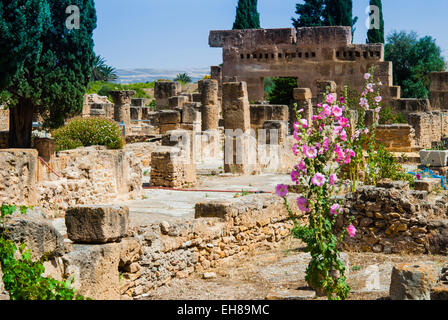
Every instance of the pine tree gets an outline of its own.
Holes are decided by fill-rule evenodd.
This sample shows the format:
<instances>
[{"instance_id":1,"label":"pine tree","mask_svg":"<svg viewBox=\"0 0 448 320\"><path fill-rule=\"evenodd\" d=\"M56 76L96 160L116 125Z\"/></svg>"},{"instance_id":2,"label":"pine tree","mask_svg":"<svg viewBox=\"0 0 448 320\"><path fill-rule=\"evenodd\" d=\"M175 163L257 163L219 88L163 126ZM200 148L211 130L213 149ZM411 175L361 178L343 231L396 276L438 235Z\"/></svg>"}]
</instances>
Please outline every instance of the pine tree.
<instances>
[{"instance_id":1,"label":"pine tree","mask_svg":"<svg viewBox=\"0 0 448 320\"><path fill-rule=\"evenodd\" d=\"M352 12L353 8L353 0L326 0L326 3L324 15L324 19L325 25L332 26L350 26L352 29L352 37L356 29L354 27L359 17L354 17Z\"/></svg>"},{"instance_id":2,"label":"pine tree","mask_svg":"<svg viewBox=\"0 0 448 320\"><path fill-rule=\"evenodd\" d=\"M296 4L296 12L294 12L300 16L296 19L292 17L293 24L295 28L304 27L322 26L325 25L323 19L325 4L325 0L305 0L303 4Z\"/></svg>"},{"instance_id":3,"label":"pine tree","mask_svg":"<svg viewBox=\"0 0 448 320\"><path fill-rule=\"evenodd\" d=\"M377 6L379 9L379 20L380 28L378 29L369 29L367 33L367 43L385 43L384 26L384 22L382 6L382 1L380 0L370 0L370 5L373 6Z\"/></svg>"},{"instance_id":4,"label":"pine tree","mask_svg":"<svg viewBox=\"0 0 448 320\"><path fill-rule=\"evenodd\" d=\"M260 29L260 18L259 14L257 10L257 4L258 0L239 0L238 5L236 11L236 18L232 29Z\"/></svg>"},{"instance_id":5,"label":"pine tree","mask_svg":"<svg viewBox=\"0 0 448 320\"><path fill-rule=\"evenodd\" d=\"M95 55L93 49L93 31L96 27L96 14L93 0L37 0L40 6L49 8L49 19L42 19L41 33L36 41L40 46L29 46L23 49L26 58L22 65L12 55L22 43L16 44L12 47L0 47L0 57L10 57L8 63L15 66L15 71L11 80L7 86L2 88L10 94L11 98L8 106L10 110L10 123L9 146L19 148L31 148L31 136L33 116L40 114L44 120L47 127L57 127L63 125L66 118L80 112L82 108L84 94L90 78ZM79 8L80 18L79 29L68 29L65 22L69 16L65 10L71 5L75 5ZM26 12L35 9L32 5L34 1L11 0L7 3L16 3L18 9L14 12ZM36 20L22 18L20 22L24 24L24 37L31 37ZM2 32L0 43L6 41ZM1 16L0 21L6 20L6 16Z\"/></svg>"}]
</instances>

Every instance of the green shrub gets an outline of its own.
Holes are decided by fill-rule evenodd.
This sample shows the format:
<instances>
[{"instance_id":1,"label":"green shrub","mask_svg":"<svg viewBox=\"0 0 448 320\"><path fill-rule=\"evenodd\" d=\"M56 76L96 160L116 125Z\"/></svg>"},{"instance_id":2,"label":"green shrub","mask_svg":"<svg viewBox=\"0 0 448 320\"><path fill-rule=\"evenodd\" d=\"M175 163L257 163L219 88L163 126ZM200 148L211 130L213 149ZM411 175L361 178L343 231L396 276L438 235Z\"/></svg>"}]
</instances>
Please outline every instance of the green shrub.
<instances>
[{"instance_id":1,"label":"green shrub","mask_svg":"<svg viewBox=\"0 0 448 320\"><path fill-rule=\"evenodd\" d=\"M381 108L380 115L379 124L391 124L402 123L406 123L406 121L401 113L395 112L393 109L388 106Z\"/></svg>"},{"instance_id":2,"label":"green shrub","mask_svg":"<svg viewBox=\"0 0 448 320\"><path fill-rule=\"evenodd\" d=\"M132 97L137 98L150 98L150 95L144 90L154 88L156 82L139 83L125 84L113 83L102 81L96 81L90 83L87 89L86 93L91 94L95 93L102 96L107 96L111 102L112 100L110 95L110 91L119 90L133 90L137 93Z\"/></svg>"},{"instance_id":3,"label":"green shrub","mask_svg":"<svg viewBox=\"0 0 448 320\"><path fill-rule=\"evenodd\" d=\"M53 135L55 139L57 151L68 150L84 146L102 145L110 149L121 149L123 146L123 141L120 128L115 122L107 118L95 117L89 118L75 118L70 121L64 126L54 131Z\"/></svg>"},{"instance_id":4,"label":"green shrub","mask_svg":"<svg viewBox=\"0 0 448 320\"><path fill-rule=\"evenodd\" d=\"M4 286L9 295L11 300L84 300L85 298L75 292L71 285L71 280L59 281L49 277L42 276L45 270L43 264L45 257L38 261L32 261L30 250L27 250L25 245L21 244L19 247L7 237L7 230L3 230L0 234L0 262L2 269ZM17 210L16 206L2 204L0 208L0 225L4 224L6 218ZM27 207L20 207L20 212L26 215ZM19 252L20 257L16 257Z\"/></svg>"}]
</instances>

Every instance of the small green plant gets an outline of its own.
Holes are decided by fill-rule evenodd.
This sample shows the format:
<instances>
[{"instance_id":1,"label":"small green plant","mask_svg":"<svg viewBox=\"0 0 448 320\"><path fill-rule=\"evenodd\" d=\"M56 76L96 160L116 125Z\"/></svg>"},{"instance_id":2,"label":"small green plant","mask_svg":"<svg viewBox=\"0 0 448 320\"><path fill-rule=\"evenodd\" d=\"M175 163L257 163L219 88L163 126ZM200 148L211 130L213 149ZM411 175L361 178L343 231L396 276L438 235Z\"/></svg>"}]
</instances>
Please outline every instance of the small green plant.
<instances>
[{"instance_id":1,"label":"small green plant","mask_svg":"<svg viewBox=\"0 0 448 320\"><path fill-rule=\"evenodd\" d=\"M46 258L44 257L38 261L32 261L30 250L26 250L26 244L21 244L18 248L15 243L7 238L7 230L4 229L5 222L8 217L18 210L16 206L3 204L0 209L1 215L0 220L0 224L2 232L0 238L0 259L3 275L2 279L6 290L9 294L11 300L85 300L83 296L76 294L75 290L71 287L71 280L61 281L56 280L50 277L47 278L42 276L45 270L43 263ZM23 206L18 209L22 214L26 214L27 208ZM19 258L15 258L18 254Z\"/></svg>"},{"instance_id":2,"label":"small green plant","mask_svg":"<svg viewBox=\"0 0 448 320\"><path fill-rule=\"evenodd\" d=\"M124 143L122 137L121 131L118 125L110 119L98 117L91 117L89 118L75 118L70 121L64 126L54 131L53 135L55 139L57 151L74 149L79 147L97 145L107 146L110 149L121 149Z\"/></svg>"},{"instance_id":3,"label":"small green plant","mask_svg":"<svg viewBox=\"0 0 448 320\"><path fill-rule=\"evenodd\" d=\"M361 266L352 266L352 268L350 268L354 271L358 271L361 270Z\"/></svg>"},{"instance_id":4,"label":"small green plant","mask_svg":"<svg viewBox=\"0 0 448 320\"><path fill-rule=\"evenodd\" d=\"M391 107L387 106L381 109L380 113L379 124L397 124L406 123L406 121L404 117L401 113L395 112Z\"/></svg>"}]
</instances>

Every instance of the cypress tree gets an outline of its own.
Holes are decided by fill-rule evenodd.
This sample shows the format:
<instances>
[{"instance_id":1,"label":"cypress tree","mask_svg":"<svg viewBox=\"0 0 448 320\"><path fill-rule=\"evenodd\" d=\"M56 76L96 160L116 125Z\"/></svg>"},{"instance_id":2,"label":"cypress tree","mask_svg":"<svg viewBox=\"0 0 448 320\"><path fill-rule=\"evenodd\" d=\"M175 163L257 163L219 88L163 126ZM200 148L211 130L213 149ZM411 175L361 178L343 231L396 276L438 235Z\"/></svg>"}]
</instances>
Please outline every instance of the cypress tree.
<instances>
[{"instance_id":1,"label":"cypress tree","mask_svg":"<svg viewBox=\"0 0 448 320\"><path fill-rule=\"evenodd\" d=\"M259 14L257 10L257 4L258 0L239 0L238 5L236 11L236 18L232 29L260 29L260 18Z\"/></svg>"},{"instance_id":2,"label":"cypress tree","mask_svg":"<svg viewBox=\"0 0 448 320\"><path fill-rule=\"evenodd\" d=\"M33 116L40 114L45 122L46 126L51 128L63 125L66 118L79 113L82 109L84 93L90 79L93 63L95 56L93 49L93 31L96 27L96 14L93 0L36 0L44 7L49 8L49 19L43 19L42 32L35 41L42 46L28 46L23 50L26 57L22 66L11 54L16 51L20 43L10 47L0 47L0 57L10 56L8 63L15 65L16 71L8 85L4 88L11 96L8 106L10 110L10 123L9 146L19 148L30 148ZM68 29L65 22L69 16L66 12L67 7L74 4L79 8L80 18L79 29ZM32 9L32 1L16 0L10 0L9 3L22 3L22 7L18 7L17 12L25 12ZM27 38L32 36L31 31L35 25L36 21L29 19L22 20L26 30L24 34ZM0 42L5 40L2 33ZM3 15L0 20L6 20Z\"/></svg>"},{"instance_id":3,"label":"cypress tree","mask_svg":"<svg viewBox=\"0 0 448 320\"><path fill-rule=\"evenodd\" d=\"M296 4L296 12L294 12L300 16L296 19L292 17L293 24L295 28L304 27L322 26L325 25L323 19L325 4L325 0L305 0L303 4Z\"/></svg>"},{"instance_id":4,"label":"cypress tree","mask_svg":"<svg viewBox=\"0 0 448 320\"><path fill-rule=\"evenodd\" d=\"M332 26L350 26L352 29L352 37L355 31L354 25L355 25L359 17L354 17L352 12L353 8L353 0L326 0L326 4L325 8L324 17L325 25Z\"/></svg>"},{"instance_id":5,"label":"cypress tree","mask_svg":"<svg viewBox=\"0 0 448 320\"><path fill-rule=\"evenodd\" d=\"M379 9L379 20L380 28L378 29L369 29L367 33L367 43L385 43L384 26L384 22L382 6L382 1L380 0L370 0L370 5L373 6L377 6Z\"/></svg>"}]
</instances>

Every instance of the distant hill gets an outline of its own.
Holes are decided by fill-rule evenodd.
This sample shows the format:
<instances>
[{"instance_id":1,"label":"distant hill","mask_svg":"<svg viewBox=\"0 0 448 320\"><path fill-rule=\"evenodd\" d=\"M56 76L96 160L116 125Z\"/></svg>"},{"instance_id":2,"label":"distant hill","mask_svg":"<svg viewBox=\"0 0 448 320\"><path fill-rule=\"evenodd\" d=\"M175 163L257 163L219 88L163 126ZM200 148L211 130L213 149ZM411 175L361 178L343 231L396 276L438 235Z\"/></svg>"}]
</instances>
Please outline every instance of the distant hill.
<instances>
[{"instance_id":1,"label":"distant hill","mask_svg":"<svg viewBox=\"0 0 448 320\"><path fill-rule=\"evenodd\" d=\"M206 75L210 75L210 67L205 67L203 68L192 68L180 70L168 69L155 69L149 68L127 69L117 69L117 73L118 79L115 83L122 83L124 84L142 82L152 82L158 79L168 79L172 80L180 73L187 73L192 79L195 82L202 79Z\"/></svg>"}]
</instances>

